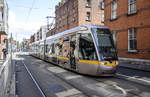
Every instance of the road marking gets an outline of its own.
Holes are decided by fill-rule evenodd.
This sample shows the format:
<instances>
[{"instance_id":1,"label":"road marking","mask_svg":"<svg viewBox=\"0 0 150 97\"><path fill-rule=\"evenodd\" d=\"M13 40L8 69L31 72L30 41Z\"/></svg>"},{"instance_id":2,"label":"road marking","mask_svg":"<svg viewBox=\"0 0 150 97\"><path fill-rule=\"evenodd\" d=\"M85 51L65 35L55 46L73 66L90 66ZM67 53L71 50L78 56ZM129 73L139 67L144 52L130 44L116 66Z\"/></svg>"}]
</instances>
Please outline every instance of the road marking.
<instances>
[{"instance_id":1,"label":"road marking","mask_svg":"<svg viewBox=\"0 0 150 97\"><path fill-rule=\"evenodd\" d=\"M67 72L67 71L58 67L49 67L48 70L55 73L62 73Z\"/></svg>"},{"instance_id":2,"label":"road marking","mask_svg":"<svg viewBox=\"0 0 150 97\"><path fill-rule=\"evenodd\" d=\"M123 97L124 97L128 94L127 93L124 89L120 87L115 84L113 86L117 89L121 91L122 91L123 95Z\"/></svg>"},{"instance_id":3,"label":"road marking","mask_svg":"<svg viewBox=\"0 0 150 97\"><path fill-rule=\"evenodd\" d=\"M69 90L57 93L55 94L59 97L65 97L68 96L66 97L73 95L81 93L81 92L76 89L71 89Z\"/></svg>"},{"instance_id":4,"label":"road marking","mask_svg":"<svg viewBox=\"0 0 150 97\"><path fill-rule=\"evenodd\" d=\"M126 77L129 79L132 79L142 81L147 83L150 84L150 81L138 78L125 75L118 73L115 75Z\"/></svg>"},{"instance_id":5,"label":"road marking","mask_svg":"<svg viewBox=\"0 0 150 97\"><path fill-rule=\"evenodd\" d=\"M81 78L83 76L79 75L75 75L73 76L68 76L64 78L67 80L69 80L77 78Z\"/></svg>"},{"instance_id":6,"label":"road marking","mask_svg":"<svg viewBox=\"0 0 150 97\"><path fill-rule=\"evenodd\" d=\"M34 78L29 70L25 64L23 60L22 62L26 69L33 81L40 92L42 96L42 97L46 97L44 93L40 87L37 82Z\"/></svg>"}]
</instances>

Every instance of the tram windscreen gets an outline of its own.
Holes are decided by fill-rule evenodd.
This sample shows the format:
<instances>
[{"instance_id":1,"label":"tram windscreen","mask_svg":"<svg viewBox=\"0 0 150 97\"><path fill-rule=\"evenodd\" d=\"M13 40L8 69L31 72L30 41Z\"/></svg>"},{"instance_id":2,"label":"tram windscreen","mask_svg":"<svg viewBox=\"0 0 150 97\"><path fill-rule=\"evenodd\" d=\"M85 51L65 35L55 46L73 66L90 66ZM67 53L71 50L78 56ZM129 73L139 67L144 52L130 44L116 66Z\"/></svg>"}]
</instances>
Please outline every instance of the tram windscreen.
<instances>
[{"instance_id":1,"label":"tram windscreen","mask_svg":"<svg viewBox=\"0 0 150 97\"><path fill-rule=\"evenodd\" d=\"M96 41L96 43L98 47L99 52L101 56L104 60L109 60L107 61L112 60L116 60L117 58L116 50L114 45L114 41L113 40L112 35L109 29L95 28L93 28L92 31L94 37Z\"/></svg>"},{"instance_id":2,"label":"tram windscreen","mask_svg":"<svg viewBox=\"0 0 150 97\"><path fill-rule=\"evenodd\" d=\"M79 58L85 60L98 60L97 56L96 51L92 37L90 33L84 33L80 34L79 48L78 55L79 53Z\"/></svg>"}]
</instances>

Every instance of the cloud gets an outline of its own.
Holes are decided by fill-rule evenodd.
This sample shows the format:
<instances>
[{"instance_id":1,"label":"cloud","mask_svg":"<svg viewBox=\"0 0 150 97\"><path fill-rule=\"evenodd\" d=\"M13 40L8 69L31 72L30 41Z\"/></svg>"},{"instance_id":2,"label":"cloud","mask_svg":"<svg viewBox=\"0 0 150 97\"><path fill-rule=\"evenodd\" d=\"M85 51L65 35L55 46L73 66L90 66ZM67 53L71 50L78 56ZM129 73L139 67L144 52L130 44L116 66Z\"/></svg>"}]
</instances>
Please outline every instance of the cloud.
<instances>
[{"instance_id":1,"label":"cloud","mask_svg":"<svg viewBox=\"0 0 150 97\"><path fill-rule=\"evenodd\" d=\"M27 22L23 21L19 21L19 23L16 19L16 14L13 12L9 10L9 21L8 19L9 27L9 33L13 33L12 34L15 40L16 38L18 41L22 41L23 38L30 38L30 37L33 33L37 32L37 31L40 27L41 26L45 24L41 22L28 22L30 21Z\"/></svg>"},{"instance_id":2,"label":"cloud","mask_svg":"<svg viewBox=\"0 0 150 97\"><path fill-rule=\"evenodd\" d=\"M9 10L9 17L8 15L9 18L8 19L9 31L10 32L14 30L15 29L11 29L15 27L16 23L16 16L14 12L13 14L13 12Z\"/></svg>"}]
</instances>

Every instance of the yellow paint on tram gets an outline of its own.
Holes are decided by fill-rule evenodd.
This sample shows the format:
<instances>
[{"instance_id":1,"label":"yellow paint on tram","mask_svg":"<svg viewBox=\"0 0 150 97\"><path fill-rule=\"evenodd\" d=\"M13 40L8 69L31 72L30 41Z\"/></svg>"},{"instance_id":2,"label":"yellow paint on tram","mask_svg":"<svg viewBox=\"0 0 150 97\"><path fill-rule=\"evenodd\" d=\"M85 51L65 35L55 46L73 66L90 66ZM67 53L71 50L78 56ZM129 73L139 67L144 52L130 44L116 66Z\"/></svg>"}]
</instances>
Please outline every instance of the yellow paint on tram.
<instances>
[{"instance_id":1,"label":"yellow paint on tram","mask_svg":"<svg viewBox=\"0 0 150 97\"><path fill-rule=\"evenodd\" d=\"M118 61L114 61L111 63L108 61L97 61L85 60L80 60L77 62L81 63L90 64L100 64L98 65L104 64L106 66L117 66L118 65ZM117 63L117 64L116 65L116 63Z\"/></svg>"},{"instance_id":2,"label":"yellow paint on tram","mask_svg":"<svg viewBox=\"0 0 150 97\"><path fill-rule=\"evenodd\" d=\"M58 59L70 60L69 59L68 57L57 56Z\"/></svg>"}]
</instances>

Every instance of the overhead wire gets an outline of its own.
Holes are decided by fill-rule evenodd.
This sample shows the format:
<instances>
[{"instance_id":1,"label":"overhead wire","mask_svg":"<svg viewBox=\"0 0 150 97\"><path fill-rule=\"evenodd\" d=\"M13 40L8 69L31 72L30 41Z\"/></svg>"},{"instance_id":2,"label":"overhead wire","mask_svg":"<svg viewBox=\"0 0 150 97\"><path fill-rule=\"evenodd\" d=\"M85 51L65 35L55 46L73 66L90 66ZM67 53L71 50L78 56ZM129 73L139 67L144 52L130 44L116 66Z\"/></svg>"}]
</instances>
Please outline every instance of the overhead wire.
<instances>
[{"instance_id":1,"label":"overhead wire","mask_svg":"<svg viewBox=\"0 0 150 97\"><path fill-rule=\"evenodd\" d=\"M31 7L29 10L26 21L26 24L28 22L29 18L30 15L34 5L36 0L33 0Z\"/></svg>"}]
</instances>

